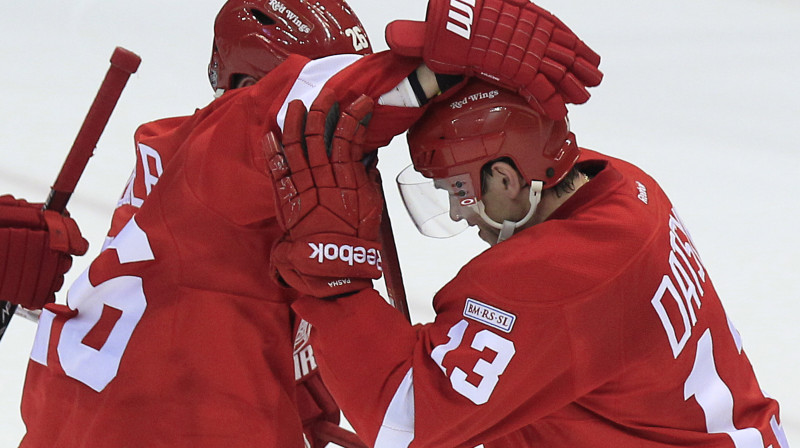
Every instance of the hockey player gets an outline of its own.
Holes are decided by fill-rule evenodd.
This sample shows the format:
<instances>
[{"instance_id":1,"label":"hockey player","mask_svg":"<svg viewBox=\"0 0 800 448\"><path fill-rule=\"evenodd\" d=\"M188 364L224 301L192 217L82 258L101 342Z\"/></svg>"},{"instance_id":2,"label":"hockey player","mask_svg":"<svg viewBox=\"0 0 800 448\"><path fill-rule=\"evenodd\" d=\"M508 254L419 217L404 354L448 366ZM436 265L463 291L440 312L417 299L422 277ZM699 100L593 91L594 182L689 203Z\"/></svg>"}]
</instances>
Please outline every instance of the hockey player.
<instances>
[{"instance_id":1,"label":"hockey player","mask_svg":"<svg viewBox=\"0 0 800 448\"><path fill-rule=\"evenodd\" d=\"M339 410L319 380L312 349L308 344L306 327L293 317L278 312L274 318L265 312L259 318L277 322L260 330L250 330L252 335L265 335L252 339L252 352L242 349L235 363L225 359L239 344L232 338L209 345L220 351L220 360L207 359L207 372L198 369L195 385L171 393L172 404L152 399L152 392L161 386L137 391L134 384L127 390L78 400L79 407L68 413L60 406L73 406L61 396L71 390L58 385L64 374L81 382L85 373L70 372L68 368L56 376L32 366L24 399L24 417L29 431L22 446L101 446L107 443L145 446L187 439L174 446L210 446L214 440L262 440L296 440L298 413L308 440L314 446L323 446L331 439L360 446L354 437L331 429L329 424L339 424ZM284 1L279 9L262 0L230 0L221 9L215 21L215 32L208 78L218 97L226 91L252 85L293 53L315 58L336 54L371 54L371 48L363 26L346 3L339 0L328 0L312 3L296 0ZM68 217L41 211L41 204L29 207L24 201L15 201L13 205L42 221L34 223L38 227L25 231L47 243L54 233L51 229L61 229L60 252L45 251L45 255L59 256L59 263L14 264L14 269L2 267L9 279L27 280L31 290L28 294L10 281L2 281L3 298L31 309L39 309L53 300L71 260L68 255L85 253L87 243L81 239L75 222ZM165 167L179 151L183 128L189 130L191 117L179 117L145 124L135 132L137 165L115 212L105 247L114 247L116 236L140 209ZM182 415L195 426L208 428L186 437L174 428L159 429L148 424L148 431L124 421L117 404L110 404L90 412L109 412L108 418L118 429L108 431L101 426L70 425L70 419L81 419L89 407L108 399L130 399L140 417L152 422L153 415L170 414ZM25 241L20 240L19 217L3 208L5 232L14 232L10 240L30 252L42 251L42 243L27 235ZM251 362L248 385L265 383L251 389L227 385L231 378L212 376L212 372L238 368L244 361ZM175 333L206 332L208 337L215 334L214 328L198 319L195 326L188 325ZM104 346L83 370L104 367L103 352L112 350ZM261 293L272 301L289 293L269 286ZM65 411L64 427L46 420L51 413ZM52 284L47 278L56 267L58 274L47 295L35 290ZM182 370L172 368L182 376L192 376L191 362ZM297 331L294 341L294 366L290 331L293 320ZM210 396L228 393L226 399L203 403ZM287 372L293 373L299 387L293 392ZM40 273L38 279L19 276L24 266L25 272ZM211 419L234 421L244 419L236 424L212 424ZM30 260L11 250L8 256L18 260ZM87 311L108 306L98 303L81 309ZM2 197L3 207L11 207L12 197ZM65 311L64 307L51 305L47 311ZM251 326L243 325L243 332L259 324L255 319ZM71 241L84 242L78 247L66 245ZM120 319L131 311L125 304ZM148 373L150 369L144 368L130 373ZM217 319L212 313L208 316L212 322ZM71 305L75 303L75 294L71 294ZM45 322L52 318L46 311ZM47 228L41 216L47 217Z\"/></svg>"},{"instance_id":2,"label":"hockey player","mask_svg":"<svg viewBox=\"0 0 800 448\"><path fill-rule=\"evenodd\" d=\"M312 107L304 132L302 107L287 116L282 149L275 138L270 145L281 221L287 231L272 256L279 278L308 293L292 306L314 328L312 337L326 384L362 438L371 446L380 447L569 447L789 447L781 427L778 402L761 391L736 329L728 319L684 222L655 180L630 163L579 147L566 119L553 120L539 114L516 94L474 79L447 99L432 105L407 134L413 168L429 180L430 195L403 195L407 198L435 198L438 191L450 218L474 226L491 248L471 260L434 298L435 322L412 327L362 280L379 269L352 256L358 248L371 246L381 205L361 166L345 157L360 145L363 130L338 133L331 146L316 136L321 125L313 118L329 106L324 101ZM302 258L277 257L282 246L292 248L297 240L319 244L315 270ZM341 277L354 286L348 294L320 299L325 291L311 286L330 277ZM351 114L359 120L368 108L358 105ZM424 223L432 216L413 216L416 222ZM346 212L357 208L359 220Z\"/></svg>"}]
</instances>

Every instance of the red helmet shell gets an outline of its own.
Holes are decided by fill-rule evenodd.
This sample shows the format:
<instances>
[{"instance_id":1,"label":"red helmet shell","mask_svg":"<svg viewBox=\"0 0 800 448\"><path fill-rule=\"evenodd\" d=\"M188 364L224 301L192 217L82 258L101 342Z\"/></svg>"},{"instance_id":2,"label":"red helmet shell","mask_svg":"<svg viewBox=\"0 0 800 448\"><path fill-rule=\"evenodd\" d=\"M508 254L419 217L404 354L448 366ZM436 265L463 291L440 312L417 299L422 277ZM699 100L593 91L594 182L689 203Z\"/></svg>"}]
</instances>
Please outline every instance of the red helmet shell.
<instances>
[{"instance_id":1,"label":"red helmet shell","mask_svg":"<svg viewBox=\"0 0 800 448\"><path fill-rule=\"evenodd\" d=\"M259 79L278 65L291 54L298 54L314 59L335 54L371 54L371 47L363 25L348 5L341 0L228 0L215 18L215 34L211 59L208 70L210 83L215 90L232 88L232 79L237 75L247 75Z\"/></svg>"},{"instance_id":2,"label":"red helmet shell","mask_svg":"<svg viewBox=\"0 0 800 448\"><path fill-rule=\"evenodd\" d=\"M480 200L481 168L488 162L503 157L511 158L526 181L539 180L544 182L544 188L550 188L563 179L577 161L580 151L567 119L554 121L535 112L519 95L474 78L448 99L432 104L423 116L406 134L412 161L416 170L426 177L441 179L464 174L469 175Z\"/></svg>"}]
</instances>

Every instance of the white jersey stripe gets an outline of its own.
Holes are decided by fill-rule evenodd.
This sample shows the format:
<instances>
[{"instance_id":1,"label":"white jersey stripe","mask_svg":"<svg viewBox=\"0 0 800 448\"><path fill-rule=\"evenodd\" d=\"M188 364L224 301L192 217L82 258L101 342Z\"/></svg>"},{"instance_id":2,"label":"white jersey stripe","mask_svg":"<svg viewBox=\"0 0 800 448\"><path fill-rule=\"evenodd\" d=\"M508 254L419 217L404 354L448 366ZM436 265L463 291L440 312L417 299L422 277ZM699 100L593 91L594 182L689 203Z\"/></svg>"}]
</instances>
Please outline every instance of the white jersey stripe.
<instances>
[{"instance_id":1,"label":"white jersey stripe","mask_svg":"<svg viewBox=\"0 0 800 448\"><path fill-rule=\"evenodd\" d=\"M289 103L296 99L301 99L308 109L312 103L329 79L362 57L361 55L349 54L336 55L310 61L304 67L300 73L281 107L276 118L281 131L284 129L285 117Z\"/></svg>"},{"instance_id":2,"label":"white jersey stripe","mask_svg":"<svg viewBox=\"0 0 800 448\"><path fill-rule=\"evenodd\" d=\"M407 448L414 439L414 416L415 412L413 378L413 368L411 368L405 376L392 399L387 410L373 448Z\"/></svg>"}]
</instances>

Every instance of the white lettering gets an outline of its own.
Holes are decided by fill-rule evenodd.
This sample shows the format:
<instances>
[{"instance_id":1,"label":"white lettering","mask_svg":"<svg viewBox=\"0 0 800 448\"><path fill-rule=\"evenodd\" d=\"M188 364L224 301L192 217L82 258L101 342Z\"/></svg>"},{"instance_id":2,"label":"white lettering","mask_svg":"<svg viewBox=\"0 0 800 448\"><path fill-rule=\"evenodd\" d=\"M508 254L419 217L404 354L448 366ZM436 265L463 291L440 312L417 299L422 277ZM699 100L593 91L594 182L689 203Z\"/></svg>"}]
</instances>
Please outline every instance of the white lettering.
<instances>
[{"instance_id":1,"label":"white lettering","mask_svg":"<svg viewBox=\"0 0 800 448\"><path fill-rule=\"evenodd\" d=\"M269 5L272 10L281 14L285 16L287 20L296 26L298 31L307 34L311 31L310 26L306 24L301 21L298 15L291 10L286 7L286 5L278 0L270 0Z\"/></svg>"},{"instance_id":2,"label":"white lettering","mask_svg":"<svg viewBox=\"0 0 800 448\"><path fill-rule=\"evenodd\" d=\"M314 259L312 258L317 258L319 264L323 262L323 255L322 251L323 245L321 244L308 243L309 247L311 247L311 248L313 252L309 256L309 258Z\"/></svg>"},{"instance_id":3,"label":"white lettering","mask_svg":"<svg viewBox=\"0 0 800 448\"><path fill-rule=\"evenodd\" d=\"M136 171L135 168L129 179L124 192L117 204L117 208L123 205L130 204L137 208L141 207L144 201L144 199L136 197L134 193L134 187L136 179Z\"/></svg>"},{"instance_id":4,"label":"white lettering","mask_svg":"<svg viewBox=\"0 0 800 448\"><path fill-rule=\"evenodd\" d=\"M702 285L705 281L705 271L699 258L689 235L673 208L669 221L671 250L668 256L670 272L664 275L660 284L651 301L654 308L660 319L666 333L675 358L681 353L691 335L692 329L698 320L696 313L702 306L702 299L704 292ZM677 320L668 313L664 300L667 295L671 297L681 318Z\"/></svg>"},{"instance_id":5,"label":"white lettering","mask_svg":"<svg viewBox=\"0 0 800 448\"><path fill-rule=\"evenodd\" d=\"M311 250L308 259L316 259L318 263L323 264L326 260L333 261L341 261L350 266L357 264L367 264L375 267L382 272L382 260L379 249L371 248L368 249L362 246L343 245L339 246L333 243L307 243Z\"/></svg>"},{"instance_id":6,"label":"white lettering","mask_svg":"<svg viewBox=\"0 0 800 448\"><path fill-rule=\"evenodd\" d=\"M359 26L355 26L345 30L345 35L351 37L352 41L353 49L356 51L360 51L369 48L369 43L365 33Z\"/></svg>"},{"instance_id":7,"label":"white lettering","mask_svg":"<svg viewBox=\"0 0 800 448\"><path fill-rule=\"evenodd\" d=\"M691 327L685 305L681 299L678 292L673 283L668 275L664 275L657 291L651 301L661 321L666 333L675 359L680 354L687 342L691 334ZM663 300L667 294L670 296L677 306L680 313L683 325L683 333L678 338L678 333L667 312Z\"/></svg>"},{"instance_id":8,"label":"white lettering","mask_svg":"<svg viewBox=\"0 0 800 448\"><path fill-rule=\"evenodd\" d=\"M154 149L146 145L139 143L139 148L141 160L143 167L143 172L144 176L143 180L146 188L146 194L149 195L153 187L157 182L163 172L163 168L161 158L158 152Z\"/></svg>"},{"instance_id":9,"label":"white lettering","mask_svg":"<svg viewBox=\"0 0 800 448\"><path fill-rule=\"evenodd\" d=\"M705 270L699 255L696 250L691 236L673 208L669 224L671 231L671 243L673 250L678 251L681 246L684 250L680 252L687 265L690 265L689 258L694 259L694 269L688 270L693 274L696 284L702 295L702 288L699 281L705 282ZM685 242L678 237L678 231L685 236Z\"/></svg>"},{"instance_id":10,"label":"white lettering","mask_svg":"<svg viewBox=\"0 0 800 448\"><path fill-rule=\"evenodd\" d=\"M450 103L451 109L459 109L467 105L472 102L489 99L493 99L499 95L499 90L492 90L485 92L479 92L468 96Z\"/></svg>"},{"instance_id":11,"label":"white lettering","mask_svg":"<svg viewBox=\"0 0 800 448\"><path fill-rule=\"evenodd\" d=\"M474 17L473 10L475 6L475 0L450 0L450 8L448 16L453 21L447 20L446 29L463 38L468 40L471 38L471 34Z\"/></svg>"},{"instance_id":12,"label":"white lettering","mask_svg":"<svg viewBox=\"0 0 800 448\"><path fill-rule=\"evenodd\" d=\"M515 315L500 309L468 297L463 313L463 316L500 330L506 333L510 333L516 319Z\"/></svg>"},{"instance_id":13,"label":"white lettering","mask_svg":"<svg viewBox=\"0 0 800 448\"><path fill-rule=\"evenodd\" d=\"M344 245L339 248L339 258L346 263L352 267L354 262L353 251L353 246L348 245Z\"/></svg>"},{"instance_id":14,"label":"white lettering","mask_svg":"<svg viewBox=\"0 0 800 448\"><path fill-rule=\"evenodd\" d=\"M270 0L269 4L272 9L277 12L283 13L285 11L286 7L283 3L277 0Z\"/></svg>"},{"instance_id":15,"label":"white lettering","mask_svg":"<svg viewBox=\"0 0 800 448\"><path fill-rule=\"evenodd\" d=\"M346 285L351 283L351 279L347 278L336 280L329 282L328 281L328 286L332 288L334 287Z\"/></svg>"},{"instance_id":16,"label":"white lettering","mask_svg":"<svg viewBox=\"0 0 800 448\"><path fill-rule=\"evenodd\" d=\"M314 355L312 346L308 345L294 354L295 379L298 380L312 372L318 367Z\"/></svg>"},{"instance_id":17,"label":"white lettering","mask_svg":"<svg viewBox=\"0 0 800 448\"><path fill-rule=\"evenodd\" d=\"M327 260L336 260L339 256L339 248L336 244L329 243L324 246L324 255Z\"/></svg>"},{"instance_id":18,"label":"white lettering","mask_svg":"<svg viewBox=\"0 0 800 448\"><path fill-rule=\"evenodd\" d=\"M353 249L354 255L353 261L356 263L362 264L366 262L367 258L367 252L365 248L363 247L356 247Z\"/></svg>"},{"instance_id":19,"label":"white lettering","mask_svg":"<svg viewBox=\"0 0 800 448\"><path fill-rule=\"evenodd\" d=\"M132 173L129 179L124 192L117 204L117 207L128 204L138 208L143 204L144 200L158 181L163 171L163 167L160 155L156 150L139 142L138 147L139 158L142 166L142 180L145 191L144 196L140 197L136 196L136 192L137 178L136 174L138 166Z\"/></svg>"},{"instance_id":20,"label":"white lettering","mask_svg":"<svg viewBox=\"0 0 800 448\"><path fill-rule=\"evenodd\" d=\"M297 332L295 336L294 347L295 353L307 344L310 338L311 326L306 320L302 319L298 326Z\"/></svg>"},{"instance_id":21,"label":"white lettering","mask_svg":"<svg viewBox=\"0 0 800 448\"><path fill-rule=\"evenodd\" d=\"M640 199L643 203L647 204L648 202L647 188L640 182L636 181L638 193L638 199Z\"/></svg>"}]
</instances>

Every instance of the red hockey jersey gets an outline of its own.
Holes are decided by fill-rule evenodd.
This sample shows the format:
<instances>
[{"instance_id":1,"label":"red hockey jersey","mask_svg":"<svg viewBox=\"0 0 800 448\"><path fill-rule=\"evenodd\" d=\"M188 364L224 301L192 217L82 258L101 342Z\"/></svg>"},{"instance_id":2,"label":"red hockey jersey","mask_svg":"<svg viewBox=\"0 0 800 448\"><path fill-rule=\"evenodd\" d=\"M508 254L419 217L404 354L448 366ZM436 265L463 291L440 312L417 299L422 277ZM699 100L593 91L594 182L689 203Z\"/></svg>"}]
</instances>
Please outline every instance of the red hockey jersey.
<instances>
[{"instance_id":1,"label":"red hockey jersey","mask_svg":"<svg viewBox=\"0 0 800 448\"><path fill-rule=\"evenodd\" d=\"M267 131L280 131L284 108L290 99L301 98L309 105L323 85L334 88L344 103L362 92L376 98L399 83L419 62L381 54L363 58L347 55L313 61L294 56L254 86L229 92L192 116L163 120L141 126L135 136L140 163L118 208L106 247L69 290L67 305L50 305L42 314L29 365L21 407L27 431L21 447L207 447L232 446L304 447L301 423L296 407L292 325L289 304L294 296L271 281L268 262L272 244L282 233L274 218L271 183L261 143ZM378 124L370 130L370 139L377 147L406 128L420 111L379 105L374 112Z\"/></svg>"},{"instance_id":2,"label":"red hockey jersey","mask_svg":"<svg viewBox=\"0 0 800 448\"><path fill-rule=\"evenodd\" d=\"M779 404L761 392L735 327L729 321L687 229L665 194L652 178L629 163L584 150L582 169L596 174L545 222L527 229L475 257L434 297L435 322L411 327L371 289L335 302L301 298L293 308L314 326L313 336L325 382L362 438L378 447L502 447L596 447L635 448L677 446L735 448L789 448L779 424Z\"/></svg>"}]
</instances>

